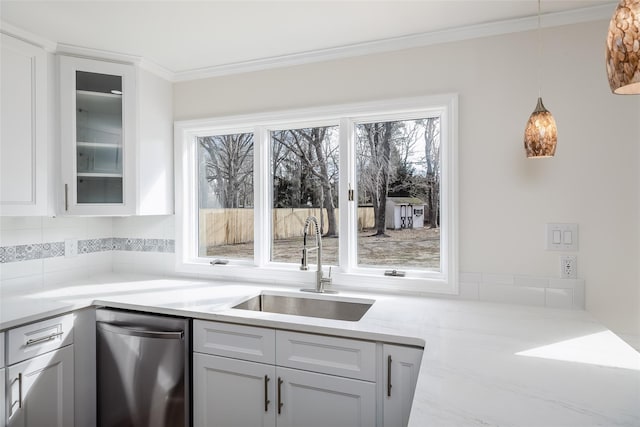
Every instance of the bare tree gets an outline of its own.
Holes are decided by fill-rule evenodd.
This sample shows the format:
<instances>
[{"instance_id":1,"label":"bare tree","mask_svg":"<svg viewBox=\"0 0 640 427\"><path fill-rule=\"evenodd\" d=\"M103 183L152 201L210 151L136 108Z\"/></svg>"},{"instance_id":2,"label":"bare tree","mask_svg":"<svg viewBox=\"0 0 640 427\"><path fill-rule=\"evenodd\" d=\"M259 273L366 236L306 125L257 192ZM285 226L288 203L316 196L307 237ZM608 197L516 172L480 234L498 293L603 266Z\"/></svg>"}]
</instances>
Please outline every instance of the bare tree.
<instances>
[{"instance_id":1,"label":"bare tree","mask_svg":"<svg viewBox=\"0 0 640 427\"><path fill-rule=\"evenodd\" d=\"M311 175L318 184L312 194L318 194L320 202L319 206L327 211L327 230L324 236L337 236L337 225L334 189L332 184L337 181L337 155L338 147L330 143L330 133L333 127L316 127L312 128L295 129L274 133L271 137L295 156L304 166L304 171ZM324 215L320 215L321 229L324 229Z\"/></svg>"},{"instance_id":2,"label":"bare tree","mask_svg":"<svg viewBox=\"0 0 640 427\"><path fill-rule=\"evenodd\" d=\"M426 168L427 190L427 202L428 220L431 228L439 228L440 194L440 121L439 117L433 117L424 120L424 134L425 156Z\"/></svg>"},{"instance_id":3,"label":"bare tree","mask_svg":"<svg viewBox=\"0 0 640 427\"><path fill-rule=\"evenodd\" d=\"M406 121L394 122L394 134L391 143L391 160L389 172L389 185L388 194L417 197L422 197L424 192L424 187L421 183L420 177L416 175L416 164L421 164L423 161L418 152L417 146L422 129L422 120Z\"/></svg>"},{"instance_id":4,"label":"bare tree","mask_svg":"<svg viewBox=\"0 0 640 427\"><path fill-rule=\"evenodd\" d=\"M200 145L205 151L205 176L222 208L235 208L253 205L253 134L249 133L218 135L199 138Z\"/></svg>"},{"instance_id":5,"label":"bare tree","mask_svg":"<svg viewBox=\"0 0 640 427\"><path fill-rule=\"evenodd\" d=\"M397 128L397 122L385 122L383 123L375 123L363 124L358 127L358 138L361 145L361 154L368 159L360 171L361 186L369 193L373 206L376 229L375 236L385 236L386 226L386 203L390 173L391 159L391 143L394 132Z\"/></svg>"}]
</instances>

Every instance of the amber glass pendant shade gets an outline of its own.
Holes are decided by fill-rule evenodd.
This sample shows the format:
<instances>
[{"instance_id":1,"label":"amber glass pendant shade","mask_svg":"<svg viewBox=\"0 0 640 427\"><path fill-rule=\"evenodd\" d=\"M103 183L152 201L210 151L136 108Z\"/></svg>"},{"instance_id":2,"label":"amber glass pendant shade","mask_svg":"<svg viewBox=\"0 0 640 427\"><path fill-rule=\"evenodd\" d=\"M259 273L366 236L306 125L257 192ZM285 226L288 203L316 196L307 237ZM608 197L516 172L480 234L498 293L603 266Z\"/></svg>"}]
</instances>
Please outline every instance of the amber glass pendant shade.
<instances>
[{"instance_id":1,"label":"amber glass pendant shade","mask_svg":"<svg viewBox=\"0 0 640 427\"><path fill-rule=\"evenodd\" d=\"M544 106L541 98L538 98L537 105L535 109L529 118L526 126L524 140L524 145L526 152L528 158L541 158L554 156L556 150L557 138L557 130L555 121L552 115Z\"/></svg>"},{"instance_id":2,"label":"amber glass pendant shade","mask_svg":"<svg viewBox=\"0 0 640 427\"><path fill-rule=\"evenodd\" d=\"M550 112L544 106L541 96L538 96L536 108L530 116L525 129L524 140L524 147L526 152L527 158L543 158L554 157L557 143L557 129L555 120ZM541 0L538 0L538 80L539 94L541 91L541 73L540 66L542 55L541 16Z\"/></svg>"},{"instance_id":3,"label":"amber glass pendant shade","mask_svg":"<svg viewBox=\"0 0 640 427\"><path fill-rule=\"evenodd\" d=\"M611 19L607 38L606 55L606 66L611 91L617 94L640 94L640 0L621 0Z\"/></svg>"}]
</instances>

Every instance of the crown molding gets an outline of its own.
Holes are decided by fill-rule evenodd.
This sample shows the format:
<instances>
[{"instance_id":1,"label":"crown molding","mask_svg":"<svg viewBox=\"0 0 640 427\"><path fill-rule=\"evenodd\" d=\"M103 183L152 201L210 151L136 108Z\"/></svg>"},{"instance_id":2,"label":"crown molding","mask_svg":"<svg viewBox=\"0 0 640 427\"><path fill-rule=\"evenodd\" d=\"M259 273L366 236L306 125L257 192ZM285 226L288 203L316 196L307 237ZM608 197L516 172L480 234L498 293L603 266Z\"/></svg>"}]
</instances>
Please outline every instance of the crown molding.
<instances>
[{"instance_id":1,"label":"crown molding","mask_svg":"<svg viewBox=\"0 0 640 427\"><path fill-rule=\"evenodd\" d=\"M57 43L17 27L4 21L0 21L0 33L16 38L28 43L39 47L50 53L55 53L57 48Z\"/></svg>"},{"instance_id":2,"label":"crown molding","mask_svg":"<svg viewBox=\"0 0 640 427\"><path fill-rule=\"evenodd\" d=\"M411 35L306 52L221 65L173 73L173 81L177 82L237 74L339 59L420 47L438 44L534 30L538 25L537 15L523 18L512 19L445 30ZM610 19L618 2L608 2L601 5L567 11L551 13L541 15L541 27L546 28Z\"/></svg>"},{"instance_id":3,"label":"crown molding","mask_svg":"<svg viewBox=\"0 0 640 427\"><path fill-rule=\"evenodd\" d=\"M141 68L159 76L169 81L173 81L174 77L174 73L159 65L143 57L134 55L123 54L115 52L90 48L62 43L59 43L57 47L57 54L104 60L114 62L134 64Z\"/></svg>"},{"instance_id":4,"label":"crown molding","mask_svg":"<svg viewBox=\"0 0 640 427\"><path fill-rule=\"evenodd\" d=\"M102 59L115 62L132 63L169 81L176 82L231 75L347 58L446 43L534 30L538 26L537 16L521 18L488 23L386 39L337 47L253 60L177 72L172 71L143 57L54 42L19 28L4 21L0 21L0 32L40 47L51 53ZM612 1L597 6L541 15L541 27L546 28L610 19L618 1Z\"/></svg>"},{"instance_id":5,"label":"crown molding","mask_svg":"<svg viewBox=\"0 0 640 427\"><path fill-rule=\"evenodd\" d=\"M96 58L113 62L136 64L141 68L169 81L173 81L175 73L143 57L102 50L55 42L22 29L4 21L0 21L0 33L16 38L28 43L39 47L50 53L89 58Z\"/></svg>"},{"instance_id":6,"label":"crown molding","mask_svg":"<svg viewBox=\"0 0 640 427\"><path fill-rule=\"evenodd\" d=\"M139 67L160 77L171 82L175 82L175 73L160 65L152 61L142 57L139 63Z\"/></svg>"},{"instance_id":7,"label":"crown molding","mask_svg":"<svg viewBox=\"0 0 640 427\"><path fill-rule=\"evenodd\" d=\"M79 57L83 58L98 59L113 62L129 64L139 64L143 57L133 55L123 54L115 52L97 49L62 43L58 43L58 45L56 53L62 55Z\"/></svg>"}]
</instances>

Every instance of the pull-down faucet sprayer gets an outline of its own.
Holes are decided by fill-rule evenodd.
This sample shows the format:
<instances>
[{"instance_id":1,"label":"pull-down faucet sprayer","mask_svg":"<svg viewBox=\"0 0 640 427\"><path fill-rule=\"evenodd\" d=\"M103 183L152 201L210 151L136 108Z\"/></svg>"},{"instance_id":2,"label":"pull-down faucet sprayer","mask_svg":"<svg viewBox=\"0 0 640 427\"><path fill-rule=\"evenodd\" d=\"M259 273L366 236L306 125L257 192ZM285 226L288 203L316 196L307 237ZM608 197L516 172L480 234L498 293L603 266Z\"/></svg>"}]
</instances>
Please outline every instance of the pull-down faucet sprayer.
<instances>
[{"instance_id":1,"label":"pull-down faucet sprayer","mask_svg":"<svg viewBox=\"0 0 640 427\"><path fill-rule=\"evenodd\" d=\"M313 216L309 216L305 221L303 232L303 246L300 270L308 270L307 257L308 250L317 250L316 289L301 289L301 291L319 293L337 293L337 291L329 290L325 289L325 286L331 285L332 281L329 272L329 277L324 277L322 269L322 242L320 228L317 219ZM307 239L309 228L309 226L312 222L315 227L315 247L307 247Z\"/></svg>"}]
</instances>

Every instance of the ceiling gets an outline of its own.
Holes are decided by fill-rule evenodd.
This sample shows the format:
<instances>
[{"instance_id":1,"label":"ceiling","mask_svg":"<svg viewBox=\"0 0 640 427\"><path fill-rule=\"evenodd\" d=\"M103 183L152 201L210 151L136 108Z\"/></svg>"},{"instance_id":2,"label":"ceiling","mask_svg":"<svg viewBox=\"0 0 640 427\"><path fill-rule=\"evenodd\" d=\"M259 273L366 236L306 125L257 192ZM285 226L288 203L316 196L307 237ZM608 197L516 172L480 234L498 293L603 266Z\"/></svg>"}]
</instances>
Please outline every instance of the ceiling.
<instances>
[{"instance_id":1,"label":"ceiling","mask_svg":"<svg viewBox=\"0 0 640 427\"><path fill-rule=\"evenodd\" d=\"M0 0L0 16L4 22L55 42L143 57L175 74L213 67L219 67L365 43L536 15L538 3L534 0L464 0L316 1L297 0L281 1L260 0L210 1L98 1L92 0L54 1ZM543 14L611 4L611 14L616 6L611 0L544 0L541 5Z\"/></svg>"}]
</instances>

